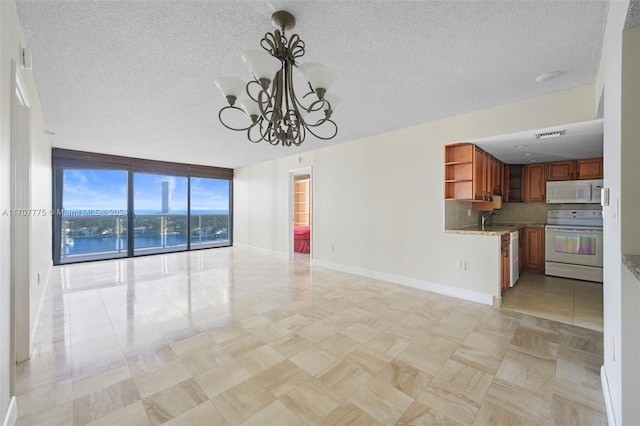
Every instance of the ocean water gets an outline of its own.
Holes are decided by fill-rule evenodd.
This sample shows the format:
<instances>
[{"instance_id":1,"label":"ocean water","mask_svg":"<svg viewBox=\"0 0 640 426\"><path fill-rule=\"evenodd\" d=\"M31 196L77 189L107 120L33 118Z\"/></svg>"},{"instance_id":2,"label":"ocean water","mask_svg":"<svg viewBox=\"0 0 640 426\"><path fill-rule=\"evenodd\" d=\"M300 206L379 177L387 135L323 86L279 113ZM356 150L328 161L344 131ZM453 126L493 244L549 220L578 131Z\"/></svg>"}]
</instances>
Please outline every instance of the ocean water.
<instances>
[{"instance_id":1,"label":"ocean water","mask_svg":"<svg viewBox=\"0 0 640 426\"><path fill-rule=\"evenodd\" d=\"M127 238L120 238L119 240L115 237L106 238L94 237L73 237L73 245L65 244L64 249L65 255L78 255L105 252L127 252ZM160 236L136 236L134 240L134 248L140 248L163 247L162 241ZM187 245L187 240L186 235L167 235L164 246L167 247L183 245ZM192 237L191 243L193 244L210 242L215 241L225 241L227 237L216 239L214 235L200 238Z\"/></svg>"}]
</instances>

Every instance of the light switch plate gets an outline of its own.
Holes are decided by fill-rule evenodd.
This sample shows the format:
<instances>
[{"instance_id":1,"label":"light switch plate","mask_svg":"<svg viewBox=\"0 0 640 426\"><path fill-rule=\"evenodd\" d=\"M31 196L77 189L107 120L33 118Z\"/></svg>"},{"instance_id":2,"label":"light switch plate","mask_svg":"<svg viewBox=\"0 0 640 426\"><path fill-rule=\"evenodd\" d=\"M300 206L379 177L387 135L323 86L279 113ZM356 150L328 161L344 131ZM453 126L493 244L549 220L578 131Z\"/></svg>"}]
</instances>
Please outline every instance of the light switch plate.
<instances>
[{"instance_id":1,"label":"light switch plate","mask_svg":"<svg viewBox=\"0 0 640 426\"><path fill-rule=\"evenodd\" d=\"M610 192L609 188L602 188L601 193L601 206L605 207L610 205Z\"/></svg>"}]
</instances>

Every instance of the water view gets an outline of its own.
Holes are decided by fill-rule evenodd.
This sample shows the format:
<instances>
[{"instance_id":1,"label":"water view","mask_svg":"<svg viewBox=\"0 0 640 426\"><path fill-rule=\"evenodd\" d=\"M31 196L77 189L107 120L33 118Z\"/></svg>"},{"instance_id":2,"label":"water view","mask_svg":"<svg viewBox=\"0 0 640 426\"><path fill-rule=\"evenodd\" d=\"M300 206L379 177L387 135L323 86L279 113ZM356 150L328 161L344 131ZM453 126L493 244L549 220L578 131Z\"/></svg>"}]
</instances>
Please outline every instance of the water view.
<instances>
[{"instance_id":1,"label":"water view","mask_svg":"<svg viewBox=\"0 0 640 426\"><path fill-rule=\"evenodd\" d=\"M133 182L128 182L127 173L119 170L65 170L63 184L63 210L60 214L60 263L127 256L130 242L134 254L160 253L190 248L202 248L229 245L230 220L229 212L230 190L229 180L179 177L139 173L133 174ZM133 183L133 213L132 220L127 213L128 186ZM133 229L133 241L129 241L130 229Z\"/></svg>"}]
</instances>

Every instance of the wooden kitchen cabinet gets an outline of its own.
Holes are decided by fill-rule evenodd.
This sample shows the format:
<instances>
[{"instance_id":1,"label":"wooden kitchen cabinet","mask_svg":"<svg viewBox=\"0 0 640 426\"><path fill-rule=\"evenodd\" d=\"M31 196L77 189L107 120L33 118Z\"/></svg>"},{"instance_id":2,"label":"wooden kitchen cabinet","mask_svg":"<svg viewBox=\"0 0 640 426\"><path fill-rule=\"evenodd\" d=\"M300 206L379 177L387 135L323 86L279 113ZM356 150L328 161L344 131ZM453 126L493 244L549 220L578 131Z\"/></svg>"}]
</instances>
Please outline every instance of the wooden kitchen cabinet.
<instances>
[{"instance_id":1,"label":"wooden kitchen cabinet","mask_svg":"<svg viewBox=\"0 0 640 426\"><path fill-rule=\"evenodd\" d=\"M489 156L479 148L475 146L474 171L474 200L487 200L488 198L487 188L489 184L488 180L489 160Z\"/></svg>"},{"instance_id":2,"label":"wooden kitchen cabinet","mask_svg":"<svg viewBox=\"0 0 640 426\"><path fill-rule=\"evenodd\" d=\"M448 200L472 200L474 197L474 162L475 146L470 143L460 143L460 144L445 145L445 182L444 197Z\"/></svg>"},{"instance_id":3,"label":"wooden kitchen cabinet","mask_svg":"<svg viewBox=\"0 0 640 426\"><path fill-rule=\"evenodd\" d=\"M571 180L575 179L575 161L560 161L556 162L550 162L547 167L548 173L547 181L558 181Z\"/></svg>"},{"instance_id":4,"label":"wooden kitchen cabinet","mask_svg":"<svg viewBox=\"0 0 640 426\"><path fill-rule=\"evenodd\" d=\"M523 202L523 171L524 167L523 165L505 164L504 169L503 194L505 202Z\"/></svg>"},{"instance_id":5,"label":"wooden kitchen cabinet","mask_svg":"<svg viewBox=\"0 0 640 426\"><path fill-rule=\"evenodd\" d=\"M592 158L588 159L576 160L576 179L603 179L603 158Z\"/></svg>"},{"instance_id":6,"label":"wooden kitchen cabinet","mask_svg":"<svg viewBox=\"0 0 640 426\"><path fill-rule=\"evenodd\" d=\"M509 251L510 239L510 234L505 234L501 236L501 295L505 292L509 285L510 277L510 255Z\"/></svg>"},{"instance_id":7,"label":"wooden kitchen cabinet","mask_svg":"<svg viewBox=\"0 0 640 426\"><path fill-rule=\"evenodd\" d=\"M497 159L492 157L493 162L492 163L492 190L495 194L495 189L499 189L500 193L502 194L504 190L503 179L504 181L504 175L503 171L504 167L503 163Z\"/></svg>"},{"instance_id":8,"label":"wooden kitchen cabinet","mask_svg":"<svg viewBox=\"0 0 640 426\"><path fill-rule=\"evenodd\" d=\"M529 272L540 273L544 273L545 267L545 256L544 252L545 234L545 227L526 227L525 230L524 244L525 248L525 262L524 269Z\"/></svg>"},{"instance_id":9,"label":"wooden kitchen cabinet","mask_svg":"<svg viewBox=\"0 0 640 426\"><path fill-rule=\"evenodd\" d=\"M445 145L445 181L444 196L446 200L486 201L491 200L494 188L502 183L502 163L472 143L457 143L455 144Z\"/></svg>"},{"instance_id":10,"label":"wooden kitchen cabinet","mask_svg":"<svg viewBox=\"0 0 640 426\"><path fill-rule=\"evenodd\" d=\"M603 158L589 158L591 159L572 160L566 161L550 162L547 167L548 173L547 180L552 181L579 180L586 179L599 179L603 178Z\"/></svg>"},{"instance_id":11,"label":"wooden kitchen cabinet","mask_svg":"<svg viewBox=\"0 0 640 426\"><path fill-rule=\"evenodd\" d=\"M545 202L546 182L546 163L541 163L539 164L529 164L524 166L524 202Z\"/></svg>"},{"instance_id":12,"label":"wooden kitchen cabinet","mask_svg":"<svg viewBox=\"0 0 640 426\"><path fill-rule=\"evenodd\" d=\"M524 271L525 261L525 228L520 228L518 231L519 235L518 236L518 266L520 275Z\"/></svg>"}]
</instances>

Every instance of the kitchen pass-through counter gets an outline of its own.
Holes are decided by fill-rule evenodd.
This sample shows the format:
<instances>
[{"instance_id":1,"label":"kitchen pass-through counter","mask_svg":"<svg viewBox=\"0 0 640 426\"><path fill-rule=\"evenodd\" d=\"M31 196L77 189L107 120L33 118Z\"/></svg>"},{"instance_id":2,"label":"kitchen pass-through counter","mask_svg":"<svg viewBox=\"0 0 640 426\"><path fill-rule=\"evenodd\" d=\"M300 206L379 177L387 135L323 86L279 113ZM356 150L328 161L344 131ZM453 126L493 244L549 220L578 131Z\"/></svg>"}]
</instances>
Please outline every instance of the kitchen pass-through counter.
<instances>
[{"instance_id":1,"label":"kitchen pass-through counter","mask_svg":"<svg viewBox=\"0 0 640 426\"><path fill-rule=\"evenodd\" d=\"M527 227L544 227L545 223L509 223L507 224L498 223L490 225L485 225L484 231L480 225L469 226L453 229L445 229L445 233L465 234L469 234L493 236L498 236L511 233Z\"/></svg>"}]
</instances>

